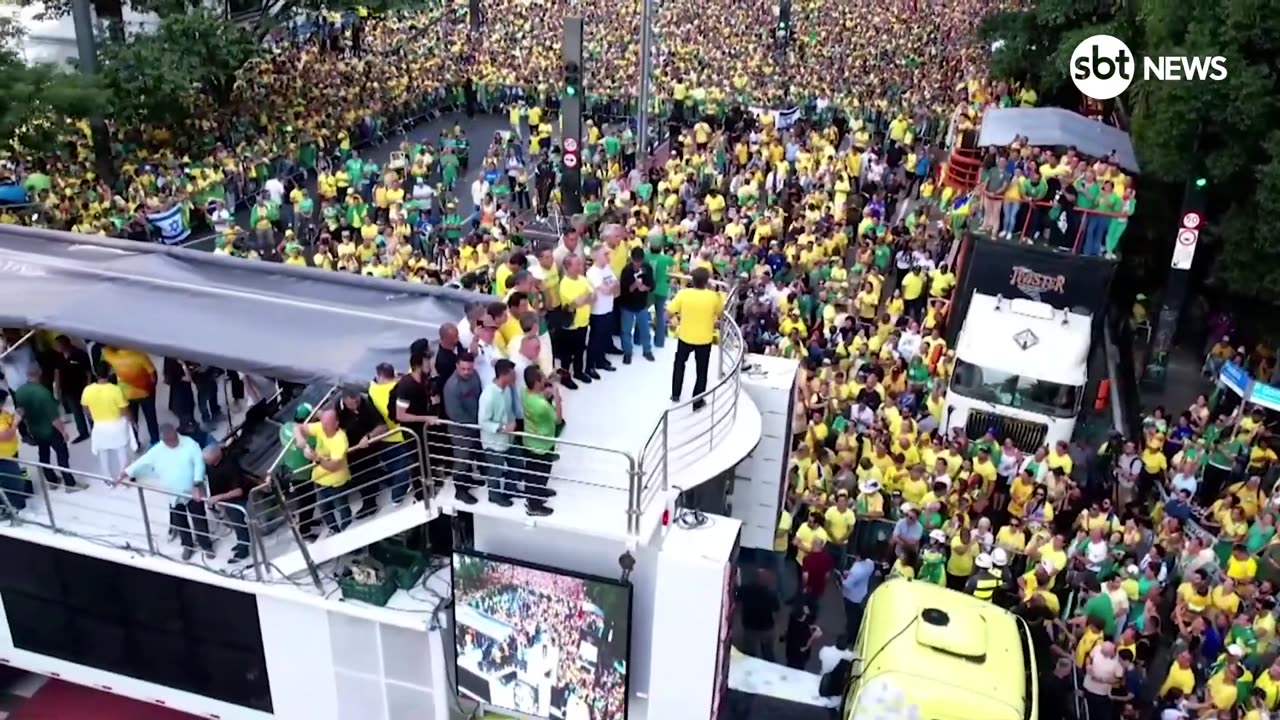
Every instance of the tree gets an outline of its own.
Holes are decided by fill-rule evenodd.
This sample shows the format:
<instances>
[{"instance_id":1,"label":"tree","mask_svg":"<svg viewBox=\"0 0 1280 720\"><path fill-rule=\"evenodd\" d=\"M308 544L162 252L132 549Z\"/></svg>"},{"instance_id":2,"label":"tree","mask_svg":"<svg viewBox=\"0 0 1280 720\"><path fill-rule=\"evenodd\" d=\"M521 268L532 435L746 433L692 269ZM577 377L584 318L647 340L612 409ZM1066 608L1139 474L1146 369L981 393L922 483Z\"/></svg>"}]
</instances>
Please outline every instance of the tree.
<instances>
[{"instance_id":1,"label":"tree","mask_svg":"<svg viewBox=\"0 0 1280 720\"><path fill-rule=\"evenodd\" d=\"M154 33L140 34L123 41L109 42L102 47L102 78L115 100L115 117L132 122L146 122L157 125L178 124L189 118L198 97L205 97L220 105L230 99L238 70L264 50L257 35L251 30L205 11L197 11L165 17Z\"/></svg>"},{"instance_id":2,"label":"tree","mask_svg":"<svg viewBox=\"0 0 1280 720\"><path fill-rule=\"evenodd\" d=\"M1280 88L1275 59L1280 53L1280 0L1164 0L1081 3L1070 0L1041 0L1033 9L987 16L979 29L987 41L1004 41L992 60L996 75L1029 81L1045 97L1071 108L1079 97L1065 72L1075 45L1092 34L1105 33L1121 38L1137 56L1221 56L1227 59L1228 77L1225 81L1143 81L1140 76L1121 98L1130 115L1130 131L1142 169L1138 224L1146 238L1132 238L1147 251L1154 267L1167 264L1183 188L1194 178L1206 177L1209 205L1201 246L1211 258L1210 282L1235 294L1272 299L1280 282L1280 174Z\"/></svg>"},{"instance_id":3,"label":"tree","mask_svg":"<svg viewBox=\"0 0 1280 720\"><path fill-rule=\"evenodd\" d=\"M86 119L93 110L104 107L108 99L107 93L96 83L69 69L51 64L26 65L14 51L22 35L22 28L16 23L4 18L0 23L0 96L5 100L0 105L0 149L16 148L42 154L56 151L64 135L65 122Z\"/></svg>"},{"instance_id":4,"label":"tree","mask_svg":"<svg viewBox=\"0 0 1280 720\"><path fill-rule=\"evenodd\" d=\"M123 40L125 36L123 13L125 4L124 0L90 0L96 18L105 24L110 37L117 40ZM58 19L71 16L73 0L21 0L21 5L28 6L34 4L42 5L42 11L37 17L41 19Z\"/></svg>"}]
</instances>

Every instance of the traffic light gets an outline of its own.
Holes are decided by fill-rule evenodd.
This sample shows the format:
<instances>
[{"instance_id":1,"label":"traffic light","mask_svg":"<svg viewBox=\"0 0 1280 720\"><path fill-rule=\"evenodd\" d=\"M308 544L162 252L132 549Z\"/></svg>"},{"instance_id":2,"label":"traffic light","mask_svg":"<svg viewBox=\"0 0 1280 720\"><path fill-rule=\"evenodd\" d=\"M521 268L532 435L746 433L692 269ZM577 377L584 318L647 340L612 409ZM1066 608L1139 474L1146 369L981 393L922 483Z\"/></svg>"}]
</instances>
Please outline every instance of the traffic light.
<instances>
[{"instance_id":1,"label":"traffic light","mask_svg":"<svg viewBox=\"0 0 1280 720\"><path fill-rule=\"evenodd\" d=\"M1208 182L1207 178L1203 177L1199 177L1194 180L1194 185L1198 188L1202 188L1206 187Z\"/></svg>"},{"instance_id":2,"label":"traffic light","mask_svg":"<svg viewBox=\"0 0 1280 720\"><path fill-rule=\"evenodd\" d=\"M578 96L581 88L582 82L581 68L579 64L571 61L566 63L564 70L565 75L564 82L564 94L570 98Z\"/></svg>"}]
</instances>

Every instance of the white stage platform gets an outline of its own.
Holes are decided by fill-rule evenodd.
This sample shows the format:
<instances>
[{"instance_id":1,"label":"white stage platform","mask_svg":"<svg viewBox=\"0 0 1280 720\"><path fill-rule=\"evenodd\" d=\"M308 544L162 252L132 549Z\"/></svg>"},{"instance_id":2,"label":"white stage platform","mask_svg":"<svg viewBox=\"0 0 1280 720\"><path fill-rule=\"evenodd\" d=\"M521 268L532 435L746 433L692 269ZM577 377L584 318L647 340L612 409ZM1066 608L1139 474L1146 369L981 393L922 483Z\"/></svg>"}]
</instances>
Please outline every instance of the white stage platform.
<instances>
[{"instance_id":1,"label":"white stage platform","mask_svg":"<svg viewBox=\"0 0 1280 720\"><path fill-rule=\"evenodd\" d=\"M480 502L470 506L456 501L454 483L448 483L436 497L444 512L462 511L625 542L650 538L660 522L665 500L657 490L642 514L638 537L628 534L626 518L629 486L627 455L639 464L643 450L665 412L675 404L670 400L676 342L671 338L664 348L654 348L655 361L647 361L637 352L630 365L623 365L619 356L609 358L618 370L601 373L603 379L563 393L565 426L557 449L561 459L554 465L549 485L558 494L547 503L555 511L549 517L529 518L521 501L505 508L488 501L484 491L474 493ZM762 418L752 399L739 389L736 408L731 418L722 404L730 397L723 388L714 401L696 413L688 405L672 414L666 437L671 448L667 468L667 488L688 490L733 467L752 451L761 437ZM688 358L682 399L690 400L695 379L693 357ZM662 454L652 448L644 460L649 481L661 486L662 474L647 466ZM708 389L719 381L719 347L714 347L711 358ZM710 431L713 417L717 418L714 432ZM695 436L702 438L697 444L689 444Z\"/></svg>"}]
</instances>

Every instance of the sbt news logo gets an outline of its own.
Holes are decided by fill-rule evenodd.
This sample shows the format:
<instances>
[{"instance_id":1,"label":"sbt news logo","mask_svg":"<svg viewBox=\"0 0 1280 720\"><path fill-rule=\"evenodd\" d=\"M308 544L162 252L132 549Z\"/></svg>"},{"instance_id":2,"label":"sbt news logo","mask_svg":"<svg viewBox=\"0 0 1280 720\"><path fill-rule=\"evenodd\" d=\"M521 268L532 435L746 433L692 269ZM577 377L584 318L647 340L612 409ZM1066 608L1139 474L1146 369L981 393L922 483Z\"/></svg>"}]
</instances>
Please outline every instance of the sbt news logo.
<instances>
[{"instance_id":1,"label":"sbt news logo","mask_svg":"<svg viewBox=\"0 0 1280 720\"><path fill-rule=\"evenodd\" d=\"M1074 50L1070 62L1070 76L1082 94L1097 100L1106 100L1119 96L1130 86L1139 69L1139 61L1122 40L1110 35L1094 35L1081 42ZM1145 80L1202 80L1219 81L1227 78L1226 60L1223 56L1201 57L1175 56L1160 56L1141 58L1141 72Z\"/></svg>"}]
</instances>

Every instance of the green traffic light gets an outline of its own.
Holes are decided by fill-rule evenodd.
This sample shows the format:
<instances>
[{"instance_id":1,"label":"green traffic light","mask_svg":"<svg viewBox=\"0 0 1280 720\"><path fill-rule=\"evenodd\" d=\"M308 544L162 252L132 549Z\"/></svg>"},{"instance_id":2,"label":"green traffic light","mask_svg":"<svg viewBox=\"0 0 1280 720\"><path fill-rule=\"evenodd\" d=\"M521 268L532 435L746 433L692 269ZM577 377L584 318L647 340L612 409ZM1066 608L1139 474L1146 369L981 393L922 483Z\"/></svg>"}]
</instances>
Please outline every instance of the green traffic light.
<instances>
[{"instance_id":1,"label":"green traffic light","mask_svg":"<svg viewBox=\"0 0 1280 720\"><path fill-rule=\"evenodd\" d=\"M1202 188L1206 186L1208 181L1205 177L1195 178L1195 186L1198 188Z\"/></svg>"},{"instance_id":2,"label":"green traffic light","mask_svg":"<svg viewBox=\"0 0 1280 720\"><path fill-rule=\"evenodd\" d=\"M565 90L566 95L572 97L577 94L577 90L576 86L568 85Z\"/></svg>"}]
</instances>

